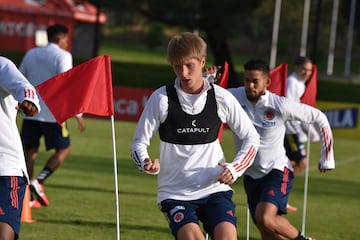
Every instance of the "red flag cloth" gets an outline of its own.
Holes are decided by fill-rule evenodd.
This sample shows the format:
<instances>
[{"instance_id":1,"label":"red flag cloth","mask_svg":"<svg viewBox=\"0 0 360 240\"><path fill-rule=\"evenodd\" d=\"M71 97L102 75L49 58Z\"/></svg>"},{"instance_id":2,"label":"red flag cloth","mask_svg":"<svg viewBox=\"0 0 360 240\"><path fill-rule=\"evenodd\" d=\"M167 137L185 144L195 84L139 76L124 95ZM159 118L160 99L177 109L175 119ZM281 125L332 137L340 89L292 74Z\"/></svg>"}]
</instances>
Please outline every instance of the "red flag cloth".
<instances>
[{"instance_id":1,"label":"red flag cloth","mask_svg":"<svg viewBox=\"0 0 360 240\"><path fill-rule=\"evenodd\" d=\"M44 101L54 116L57 122L60 124L79 113L87 113L102 116L110 116L114 115L112 85L111 64L109 56L98 56L78 65L67 71L59 74L47 80L36 87L37 90Z\"/></svg>"},{"instance_id":2,"label":"red flag cloth","mask_svg":"<svg viewBox=\"0 0 360 240\"><path fill-rule=\"evenodd\" d=\"M301 102L309 105L315 107L316 105L317 86L317 67L314 63L313 65L313 69L312 74L309 81L307 82L306 86L305 91L301 98Z\"/></svg>"},{"instance_id":3,"label":"red flag cloth","mask_svg":"<svg viewBox=\"0 0 360 240\"><path fill-rule=\"evenodd\" d=\"M283 63L278 66L270 71L270 77L271 81L269 86L266 88L270 91L280 96L285 96L286 94L286 81L287 77L288 65L285 63Z\"/></svg>"},{"instance_id":4,"label":"red flag cloth","mask_svg":"<svg viewBox=\"0 0 360 240\"><path fill-rule=\"evenodd\" d=\"M225 61L223 68L222 74L220 79L217 84L222 87L225 88L227 88L228 84L228 74L229 76L228 67L228 63L229 62ZM218 137L219 141L222 142L222 136L224 129L225 125L223 124L222 123L219 130Z\"/></svg>"},{"instance_id":5,"label":"red flag cloth","mask_svg":"<svg viewBox=\"0 0 360 240\"><path fill-rule=\"evenodd\" d=\"M224 88L227 88L228 84L228 76L229 74L228 69L228 65L229 65L227 61L225 61L222 73L221 78L218 83L218 85Z\"/></svg>"}]
</instances>

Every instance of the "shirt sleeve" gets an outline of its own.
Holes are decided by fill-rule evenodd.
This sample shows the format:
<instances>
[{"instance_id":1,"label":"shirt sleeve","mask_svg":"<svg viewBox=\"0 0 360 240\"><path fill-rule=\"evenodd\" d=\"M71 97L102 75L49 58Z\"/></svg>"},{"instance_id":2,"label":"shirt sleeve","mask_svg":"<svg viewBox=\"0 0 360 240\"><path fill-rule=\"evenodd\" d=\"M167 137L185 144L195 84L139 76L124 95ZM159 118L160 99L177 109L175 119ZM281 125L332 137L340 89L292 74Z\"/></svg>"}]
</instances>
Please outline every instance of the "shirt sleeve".
<instances>
[{"instance_id":1,"label":"shirt sleeve","mask_svg":"<svg viewBox=\"0 0 360 240\"><path fill-rule=\"evenodd\" d=\"M320 169L331 169L335 168L335 163L333 149L333 136L331 128L328 120L325 114L320 110L305 104L294 102L288 99L284 99L283 108L283 114L287 115L288 119L293 120L297 120L309 124L313 124L318 133L320 137L321 144L321 148Z\"/></svg>"},{"instance_id":2,"label":"shirt sleeve","mask_svg":"<svg viewBox=\"0 0 360 240\"><path fill-rule=\"evenodd\" d=\"M232 163L228 163L227 167L231 172L234 178L234 182L239 177L243 175L247 168L251 166L255 158L258 149L260 144L259 134L257 132L253 124L241 106L238 101L231 93L224 89L221 89L224 91L223 98L218 100L219 108L219 111L223 112L220 115L224 117L225 122L233 132L241 141L242 143L240 147L237 151Z\"/></svg>"},{"instance_id":3,"label":"shirt sleeve","mask_svg":"<svg viewBox=\"0 0 360 240\"><path fill-rule=\"evenodd\" d=\"M166 117L164 111L165 107L160 107L167 105L167 99L165 87L162 87L154 92L150 97L147 102L138 122L130 148L133 161L140 171L144 172L144 160L150 156L147 149L150 144L150 140L159 127L161 122Z\"/></svg>"},{"instance_id":4,"label":"shirt sleeve","mask_svg":"<svg viewBox=\"0 0 360 240\"><path fill-rule=\"evenodd\" d=\"M0 60L0 65L1 71L0 82L1 86L13 96L17 101L21 103L26 100L34 103L40 113L40 108L39 101L36 90L28 81L17 68L14 63L9 60L5 58L1 57Z\"/></svg>"}]
</instances>

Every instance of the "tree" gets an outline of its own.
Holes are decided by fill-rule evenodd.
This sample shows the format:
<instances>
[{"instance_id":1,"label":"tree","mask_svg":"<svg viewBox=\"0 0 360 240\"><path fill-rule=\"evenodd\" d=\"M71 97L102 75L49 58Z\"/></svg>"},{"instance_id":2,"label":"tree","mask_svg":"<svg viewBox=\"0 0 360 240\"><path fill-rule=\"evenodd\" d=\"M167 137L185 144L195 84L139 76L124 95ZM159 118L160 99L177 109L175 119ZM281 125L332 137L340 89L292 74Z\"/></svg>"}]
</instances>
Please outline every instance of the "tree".
<instances>
[{"instance_id":1,"label":"tree","mask_svg":"<svg viewBox=\"0 0 360 240\"><path fill-rule=\"evenodd\" d=\"M162 23L173 26L181 26L188 29L198 30L207 42L214 56L215 60L213 64L222 65L227 60L229 64L229 87L234 87L239 85L238 78L235 72L228 42L229 37L241 31L241 24L246 18L250 16L251 10L255 8L262 1L258 0L249 1L229 0L225 0L221 2L214 0L200 0L196 1L190 0L175 0L171 1L163 0L141 0L135 1L131 0L119 1L108 1L104 0L104 6L107 6L120 12L129 11L140 13L150 21L162 22Z\"/></svg>"},{"instance_id":2,"label":"tree","mask_svg":"<svg viewBox=\"0 0 360 240\"><path fill-rule=\"evenodd\" d=\"M108 8L119 16L134 20L140 13L147 23L155 22L165 24L172 27L178 26L190 30L198 30L200 34L207 42L210 50L213 54L215 59L213 64L222 65L225 61L229 61L229 87L236 87L239 83L235 71L228 39L240 39L242 46L249 46L242 49L241 53L254 56L260 54L261 58L267 57L270 52L275 1L259 0L246 1L232 0L217 1L213 0L175 0L171 1L163 0L124 0L120 1L102 0L89 0L93 2L101 2L104 8ZM294 59L299 53L303 11L303 1L291 0L282 2L278 46L278 59ZM324 1L322 5L320 0L312 2L310 18L309 38L314 40L308 42L308 49L314 48L311 55L315 59L322 59L327 49L331 15L332 1ZM340 1L340 5L343 13L338 19L338 29L337 44L342 46L345 42L350 0ZM355 28L360 31L359 24L355 21ZM321 9L321 17L316 11ZM357 41L355 47L359 47L359 41ZM360 4L357 4L357 9L360 9ZM317 42L323 43L317 47ZM341 46L336 49L341 52ZM359 36L357 32L353 36ZM318 4L322 6L317 8ZM336 55L341 58L340 54Z\"/></svg>"}]
</instances>

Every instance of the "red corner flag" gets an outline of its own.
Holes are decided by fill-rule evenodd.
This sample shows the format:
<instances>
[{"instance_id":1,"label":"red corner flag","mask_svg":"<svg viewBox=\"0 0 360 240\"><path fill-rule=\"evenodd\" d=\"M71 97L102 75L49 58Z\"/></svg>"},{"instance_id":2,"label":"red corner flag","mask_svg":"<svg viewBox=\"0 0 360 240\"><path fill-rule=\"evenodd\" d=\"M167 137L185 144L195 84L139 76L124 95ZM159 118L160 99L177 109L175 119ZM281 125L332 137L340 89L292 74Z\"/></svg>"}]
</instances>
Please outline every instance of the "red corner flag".
<instances>
[{"instance_id":1,"label":"red corner flag","mask_svg":"<svg viewBox=\"0 0 360 240\"><path fill-rule=\"evenodd\" d=\"M219 80L218 85L224 88L227 88L228 84L228 76L229 74L228 69L228 65L229 65L227 61L225 61L223 70L221 75L221 79Z\"/></svg>"},{"instance_id":2,"label":"red corner flag","mask_svg":"<svg viewBox=\"0 0 360 240\"><path fill-rule=\"evenodd\" d=\"M219 80L217 84L222 87L226 89L228 86L228 76L229 74L228 69L228 65L229 65L227 61L225 61L223 69L220 80ZM225 125L221 123L219 131L218 136L219 141L222 142L222 137Z\"/></svg>"},{"instance_id":3,"label":"red corner flag","mask_svg":"<svg viewBox=\"0 0 360 240\"><path fill-rule=\"evenodd\" d=\"M36 87L37 90L59 124L60 124L79 113L87 113L102 116L110 116L114 115L112 84L111 65L109 56L98 56L78 65L67 71L59 74L47 80Z\"/></svg>"},{"instance_id":4,"label":"red corner flag","mask_svg":"<svg viewBox=\"0 0 360 240\"><path fill-rule=\"evenodd\" d=\"M313 64L313 69L312 74L309 81L307 83L305 91L301 98L301 102L309 105L315 107L316 103L317 85L317 68L315 64Z\"/></svg>"},{"instance_id":5,"label":"red corner flag","mask_svg":"<svg viewBox=\"0 0 360 240\"><path fill-rule=\"evenodd\" d=\"M266 88L270 91L280 96L285 96L286 94L286 87L287 71L288 65L285 63L283 63L278 66L270 71L270 77L271 81L269 86Z\"/></svg>"}]
</instances>

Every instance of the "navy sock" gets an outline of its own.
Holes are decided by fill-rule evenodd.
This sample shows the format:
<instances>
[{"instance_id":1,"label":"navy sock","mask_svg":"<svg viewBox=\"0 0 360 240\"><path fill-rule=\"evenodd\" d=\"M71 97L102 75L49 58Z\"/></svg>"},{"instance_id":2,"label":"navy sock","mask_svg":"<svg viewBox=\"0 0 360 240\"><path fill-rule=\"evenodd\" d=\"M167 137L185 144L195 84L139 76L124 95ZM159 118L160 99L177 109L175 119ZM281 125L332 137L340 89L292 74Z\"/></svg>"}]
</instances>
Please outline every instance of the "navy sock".
<instances>
[{"instance_id":1,"label":"navy sock","mask_svg":"<svg viewBox=\"0 0 360 240\"><path fill-rule=\"evenodd\" d=\"M37 178L37 179L40 184L44 184L43 183L53 172L50 168L46 167L45 166L43 170L42 170Z\"/></svg>"}]
</instances>

